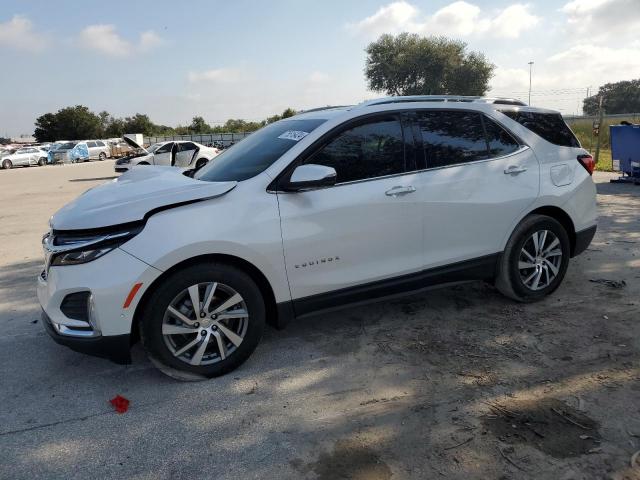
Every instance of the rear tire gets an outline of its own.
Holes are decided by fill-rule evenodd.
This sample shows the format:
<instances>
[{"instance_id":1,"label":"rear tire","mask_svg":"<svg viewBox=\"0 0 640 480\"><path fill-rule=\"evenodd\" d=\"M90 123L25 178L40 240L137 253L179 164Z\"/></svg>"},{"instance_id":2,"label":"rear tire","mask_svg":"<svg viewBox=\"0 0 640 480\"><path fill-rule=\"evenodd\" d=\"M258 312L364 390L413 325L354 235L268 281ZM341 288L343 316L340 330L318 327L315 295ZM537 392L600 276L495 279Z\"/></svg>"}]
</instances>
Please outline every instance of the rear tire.
<instances>
[{"instance_id":1,"label":"rear tire","mask_svg":"<svg viewBox=\"0 0 640 480\"><path fill-rule=\"evenodd\" d=\"M534 214L527 217L518 224L508 241L501 259L495 285L500 292L511 299L522 302L532 302L540 300L555 291L561 283L566 273L570 256L570 243L568 235L563 226L556 220L547 216Z\"/></svg>"},{"instance_id":2,"label":"rear tire","mask_svg":"<svg viewBox=\"0 0 640 480\"><path fill-rule=\"evenodd\" d=\"M2 164L2 168L5 169L11 169L12 167L13 166L11 161L9 160L4 160Z\"/></svg>"},{"instance_id":3,"label":"rear tire","mask_svg":"<svg viewBox=\"0 0 640 480\"><path fill-rule=\"evenodd\" d=\"M98 159L101 161L103 161L107 158L105 153L104 152L100 152Z\"/></svg>"},{"instance_id":4,"label":"rear tire","mask_svg":"<svg viewBox=\"0 0 640 480\"><path fill-rule=\"evenodd\" d=\"M142 342L152 361L163 373L180 380L195 380L220 376L233 370L243 363L256 348L262 336L265 324L265 304L261 293L255 282L243 271L228 264L211 262L196 265L176 271L155 288L145 305L141 318L141 334ZM216 310L228 302L230 298L239 299L236 303L228 306L215 315ZM197 297L194 303L192 293L194 287ZM193 307L195 302L199 305L197 309ZM210 294L211 300L206 302Z\"/></svg>"}]
</instances>

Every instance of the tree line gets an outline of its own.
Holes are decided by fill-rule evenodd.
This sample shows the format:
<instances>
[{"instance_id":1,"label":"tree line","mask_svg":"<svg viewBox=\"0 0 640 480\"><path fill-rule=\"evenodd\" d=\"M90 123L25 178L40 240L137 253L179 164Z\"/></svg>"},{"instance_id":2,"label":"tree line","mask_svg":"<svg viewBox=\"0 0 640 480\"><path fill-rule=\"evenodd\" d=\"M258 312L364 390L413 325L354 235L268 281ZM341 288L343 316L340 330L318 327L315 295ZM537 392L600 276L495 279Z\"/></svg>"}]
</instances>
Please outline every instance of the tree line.
<instances>
[{"instance_id":1,"label":"tree line","mask_svg":"<svg viewBox=\"0 0 640 480\"><path fill-rule=\"evenodd\" d=\"M603 98L603 108L605 113L611 114L640 113L640 78L633 80L608 83L600 87L597 93L584 99L583 104L583 110L586 115L594 115L598 114L600 99Z\"/></svg>"},{"instance_id":2,"label":"tree line","mask_svg":"<svg viewBox=\"0 0 640 480\"><path fill-rule=\"evenodd\" d=\"M63 108L54 113L45 113L36 119L34 136L38 142L49 142L64 139L81 139L122 137L126 133L141 133L147 136L178 135L220 133L237 133L257 130L265 125L297 114L292 108L285 109L282 113L271 116L260 122L247 121L242 119L229 119L222 125L211 126L200 116L193 117L191 124L184 126L171 127L154 123L146 114L137 113L132 116L121 118L114 117L105 111L94 113L88 107L81 105Z\"/></svg>"}]
</instances>

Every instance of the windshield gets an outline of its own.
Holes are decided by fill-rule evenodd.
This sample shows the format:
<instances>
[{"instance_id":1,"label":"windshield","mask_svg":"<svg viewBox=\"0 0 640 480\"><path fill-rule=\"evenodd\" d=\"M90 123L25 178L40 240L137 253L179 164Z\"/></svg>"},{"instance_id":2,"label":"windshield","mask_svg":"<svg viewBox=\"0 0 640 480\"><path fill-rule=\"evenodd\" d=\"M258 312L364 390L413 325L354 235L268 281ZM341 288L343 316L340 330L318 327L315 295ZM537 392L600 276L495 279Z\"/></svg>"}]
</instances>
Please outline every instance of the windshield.
<instances>
[{"instance_id":1,"label":"windshield","mask_svg":"<svg viewBox=\"0 0 640 480\"><path fill-rule=\"evenodd\" d=\"M68 142L66 143L60 144L57 150L69 150L75 147L77 143L73 142Z\"/></svg>"},{"instance_id":2,"label":"windshield","mask_svg":"<svg viewBox=\"0 0 640 480\"><path fill-rule=\"evenodd\" d=\"M152 153L156 151L162 144L160 143L156 143L152 145L146 150L150 153Z\"/></svg>"},{"instance_id":3,"label":"windshield","mask_svg":"<svg viewBox=\"0 0 640 480\"><path fill-rule=\"evenodd\" d=\"M266 169L291 148L302 138L326 121L325 119L302 119L300 120L285 120L272 123L253 133L216 157L214 161L209 163L194 175L195 179L206 181L242 181L253 177Z\"/></svg>"}]
</instances>

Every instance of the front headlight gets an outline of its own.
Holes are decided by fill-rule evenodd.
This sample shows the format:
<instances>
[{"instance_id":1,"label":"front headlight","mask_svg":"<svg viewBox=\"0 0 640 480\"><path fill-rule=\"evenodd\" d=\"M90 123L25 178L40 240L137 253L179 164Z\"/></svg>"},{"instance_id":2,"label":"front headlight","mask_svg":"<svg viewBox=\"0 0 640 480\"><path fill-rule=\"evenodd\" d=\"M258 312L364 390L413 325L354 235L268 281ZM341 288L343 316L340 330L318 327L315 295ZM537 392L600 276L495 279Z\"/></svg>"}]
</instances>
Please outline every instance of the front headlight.
<instances>
[{"instance_id":1,"label":"front headlight","mask_svg":"<svg viewBox=\"0 0 640 480\"><path fill-rule=\"evenodd\" d=\"M89 234L85 231L53 231L43 237L43 246L45 250L45 256L49 258L48 266L62 266L75 265L89 262L101 257L133 238L143 229L144 224L138 224L125 228L119 226L102 229L97 233Z\"/></svg>"},{"instance_id":2,"label":"front headlight","mask_svg":"<svg viewBox=\"0 0 640 480\"><path fill-rule=\"evenodd\" d=\"M80 264L89 262L98 258L118 247L116 245L111 247L107 247L94 249L73 251L65 253L60 253L52 257L51 266L60 266Z\"/></svg>"}]
</instances>

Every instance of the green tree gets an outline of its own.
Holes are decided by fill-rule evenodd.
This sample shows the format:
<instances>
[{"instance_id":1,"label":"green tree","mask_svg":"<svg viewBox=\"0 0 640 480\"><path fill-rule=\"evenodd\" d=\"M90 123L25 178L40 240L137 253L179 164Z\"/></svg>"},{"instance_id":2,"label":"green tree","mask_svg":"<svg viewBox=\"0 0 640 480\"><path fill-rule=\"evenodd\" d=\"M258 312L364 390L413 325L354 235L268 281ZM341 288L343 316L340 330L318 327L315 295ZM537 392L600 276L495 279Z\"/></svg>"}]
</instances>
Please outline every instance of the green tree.
<instances>
[{"instance_id":1,"label":"green tree","mask_svg":"<svg viewBox=\"0 0 640 480\"><path fill-rule=\"evenodd\" d=\"M603 105L606 113L613 114L635 113L640 111L640 79L625 81L606 84L600 87L597 94L591 96L584 99L583 104L583 110L586 115L596 115L598 112L600 96L603 96Z\"/></svg>"},{"instance_id":2,"label":"green tree","mask_svg":"<svg viewBox=\"0 0 640 480\"><path fill-rule=\"evenodd\" d=\"M207 124L202 116L194 116L192 121L189 127L188 126L189 133L198 134L202 134L211 132L211 126Z\"/></svg>"},{"instance_id":3,"label":"green tree","mask_svg":"<svg viewBox=\"0 0 640 480\"><path fill-rule=\"evenodd\" d=\"M92 112L87 107L80 105L72 107L67 107L59 110L54 114L48 113L36 118L34 135L38 141L51 141L61 139L83 139L100 137L102 133L101 122L100 117Z\"/></svg>"},{"instance_id":4,"label":"green tree","mask_svg":"<svg viewBox=\"0 0 640 480\"><path fill-rule=\"evenodd\" d=\"M366 48L367 55L365 73L370 90L384 92L390 95L442 95L446 94L465 95L484 95L488 88L488 83L493 74L495 66L487 60L482 53L466 51L467 44L461 41L449 39L445 37L421 37L416 34L403 33L396 36L385 34Z\"/></svg>"},{"instance_id":5,"label":"green tree","mask_svg":"<svg viewBox=\"0 0 640 480\"><path fill-rule=\"evenodd\" d=\"M38 142L51 142L59 139L57 129L56 114L52 113L46 113L37 118L35 122L35 127L34 136Z\"/></svg>"},{"instance_id":6,"label":"green tree","mask_svg":"<svg viewBox=\"0 0 640 480\"><path fill-rule=\"evenodd\" d=\"M130 117L126 117L123 122L124 133L140 133L148 136L153 135L156 131L156 126L150 119L148 116L149 115L137 113Z\"/></svg>"},{"instance_id":7,"label":"green tree","mask_svg":"<svg viewBox=\"0 0 640 480\"><path fill-rule=\"evenodd\" d=\"M296 115L297 112L293 109L289 107L290 108L285 109L280 116L282 120L283 119L288 118L293 116Z\"/></svg>"}]
</instances>

